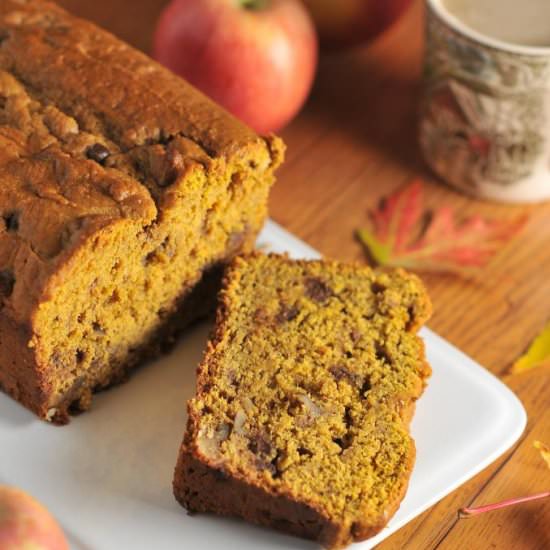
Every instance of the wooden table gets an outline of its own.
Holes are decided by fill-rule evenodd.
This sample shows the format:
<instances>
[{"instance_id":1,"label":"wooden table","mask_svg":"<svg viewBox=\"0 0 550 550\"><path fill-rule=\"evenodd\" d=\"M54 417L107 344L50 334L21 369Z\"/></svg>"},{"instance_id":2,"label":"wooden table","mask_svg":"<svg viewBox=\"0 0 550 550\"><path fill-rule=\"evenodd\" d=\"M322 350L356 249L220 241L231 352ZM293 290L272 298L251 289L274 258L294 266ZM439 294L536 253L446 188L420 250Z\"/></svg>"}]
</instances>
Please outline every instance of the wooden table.
<instances>
[{"instance_id":1,"label":"wooden table","mask_svg":"<svg viewBox=\"0 0 550 550\"><path fill-rule=\"evenodd\" d=\"M425 276L436 310L429 326L504 380L522 400L530 417L527 428L518 446L383 543L380 549L537 549L550 548L550 502L534 503L469 520L457 521L457 509L468 504L479 504L550 489L550 478L532 444L537 438L550 444L550 369L546 367L521 375L507 375L511 363L521 354L550 317L550 206L512 207L479 202L463 196L435 182L426 172L417 149L416 113L423 38L423 8L420 0L400 23L369 48L322 59L316 86L303 112L282 134L288 145L288 156L271 197L271 214L274 219L328 256L346 260L363 259L363 252L352 234L367 220L367 213L380 199L415 175L422 174L430 181L427 191L429 205L451 204L463 217L476 212L494 218L509 218L526 211L531 219L522 234L506 247L475 282L451 276L431 275ZM91 18L133 44L148 52L155 20L165 0L61 0L73 12Z\"/></svg>"}]
</instances>

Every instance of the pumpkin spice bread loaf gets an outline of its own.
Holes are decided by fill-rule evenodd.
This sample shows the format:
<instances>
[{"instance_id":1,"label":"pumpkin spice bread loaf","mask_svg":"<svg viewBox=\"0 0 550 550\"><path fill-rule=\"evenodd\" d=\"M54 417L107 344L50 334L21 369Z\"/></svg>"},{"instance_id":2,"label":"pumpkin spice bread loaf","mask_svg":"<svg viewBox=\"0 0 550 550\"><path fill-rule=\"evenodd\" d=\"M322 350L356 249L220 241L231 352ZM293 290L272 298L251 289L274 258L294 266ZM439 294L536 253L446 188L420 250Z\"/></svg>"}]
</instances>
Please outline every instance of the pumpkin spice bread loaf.
<instances>
[{"instance_id":1,"label":"pumpkin spice bread loaf","mask_svg":"<svg viewBox=\"0 0 550 550\"><path fill-rule=\"evenodd\" d=\"M398 507L406 491L415 456L414 443L407 429L416 401L421 395L431 370L425 360L423 343L415 333L430 315L431 305L420 280L400 270L389 273L378 273L367 268L324 261L294 261L282 256L253 254L235 259L225 276L214 334L198 372L197 395L188 403L188 424L175 473L174 490L176 498L191 511L232 515L315 540L332 549L371 537L384 527Z\"/></svg>"},{"instance_id":2,"label":"pumpkin spice bread loaf","mask_svg":"<svg viewBox=\"0 0 550 550\"><path fill-rule=\"evenodd\" d=\"M41 417L60 423L67 422L69 410L88 408L92 391L120 380L130 367L157 350L161 341L202 312L208 304L200 295L215 277L216 270L237 252L251 249L266 214L266 201L274 170L282 158L282 144L277 138L261 139L181 79L93 24L73 17L52 3L35 0L2 0L0 10L0 387Z\"/></svg>"}]
</instances>

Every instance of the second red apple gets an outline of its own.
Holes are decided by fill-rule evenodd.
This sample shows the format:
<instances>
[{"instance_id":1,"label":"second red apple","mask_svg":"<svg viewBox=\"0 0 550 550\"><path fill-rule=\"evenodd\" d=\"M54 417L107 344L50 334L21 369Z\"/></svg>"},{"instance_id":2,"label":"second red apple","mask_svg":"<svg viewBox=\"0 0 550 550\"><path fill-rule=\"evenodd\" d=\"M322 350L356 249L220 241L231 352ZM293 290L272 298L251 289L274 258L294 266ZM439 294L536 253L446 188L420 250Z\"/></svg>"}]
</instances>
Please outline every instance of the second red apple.
<instances>
[{"instance_id":1,"label":"second red apple","mask_svg":"<svg viewBox=\"0 0 550 550\"><path fill-rule=\"evenodd\" d=\"M266 133L280 129L294 117L305 101L313 83L317 62L317 42L315 29L308 13L299 0L173 0L161 15L154 38L154 55L157 60L190 82L260 133Z\"/></svg>"},{"instance_id":2,"label":"second red apple","mask_svg":"<svg viewBox=\"0 0 550 550\"><path fill-rule=\"evenodd\" d=\"M309 9L317 27L321 40L321 44L324 49L340 49L368 42L383 32L399 18L413 0L302 0Z\"/></svg>"},{"instance_id":3,"label":"second red apple","mask_svg":"<svg viewBox=\"0 0 550 550\"><path fill-rule=\"evenodd\" d=\"M70 550L67 541L59 525L47 509L30 495L16 488L0 485L0 550Z\"/></svg>"}]
</instances>

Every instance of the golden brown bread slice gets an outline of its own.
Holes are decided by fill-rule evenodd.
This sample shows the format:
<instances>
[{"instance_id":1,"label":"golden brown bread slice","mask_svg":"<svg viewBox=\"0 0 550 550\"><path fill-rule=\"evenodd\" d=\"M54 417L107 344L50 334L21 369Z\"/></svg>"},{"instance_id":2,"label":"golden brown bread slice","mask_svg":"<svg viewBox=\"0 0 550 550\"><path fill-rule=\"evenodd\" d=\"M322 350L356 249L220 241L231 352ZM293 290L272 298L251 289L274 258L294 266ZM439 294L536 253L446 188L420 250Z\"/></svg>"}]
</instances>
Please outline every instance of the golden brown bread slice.
<instances>
[{"instance_id":1,"label":"golden brown bread slice","mask_svg":"<svg viewBox=\"0 0 550 550\"><path fill-rule=\"evenodd\" d=\"M431 305L420 279L401 270L380 274L368 268L327 261L293 261L285 257L255 254L236 259L226 273L214 334L198 372L197 394L188 404L189 420L174 477L175 497L190 510L236 516L316 540L329 547L340 547L372 536L382 529L397 509L405 493L415 457L414 444L407 426L431 371L425 360L423 342L415 333L430 315Z\"/></svg>"},{"instance_id":2,"label":"golden brown bread slice","mask_svg":"<svg viewBox=\"0 0 550 550\"><path fill-rule=\"evenodd\" d=\"M283 144L276 138L262 139L183 81L118 39L88 22L73 17L53 3L36 0L2 0L0 10L0 387L43 418L65 423L70 408L87 409L92 391L118 381L130 367L158 347L161 333L171 333L205 309L200 299L189 304L191 293L206 272L214 271L237 251L250 249L266 215L266 201L274 170L282 159Z\"/></svg>"}]
</instances>

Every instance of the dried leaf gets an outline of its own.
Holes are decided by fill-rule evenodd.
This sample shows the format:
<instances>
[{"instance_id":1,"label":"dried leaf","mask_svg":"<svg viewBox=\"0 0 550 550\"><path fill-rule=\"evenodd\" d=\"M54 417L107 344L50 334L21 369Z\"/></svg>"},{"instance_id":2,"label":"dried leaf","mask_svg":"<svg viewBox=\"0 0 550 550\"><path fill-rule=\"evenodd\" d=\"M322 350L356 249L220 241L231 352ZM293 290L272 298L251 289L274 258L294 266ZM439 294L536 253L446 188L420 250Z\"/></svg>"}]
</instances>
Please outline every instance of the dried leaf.
<instances>
[{"instance_id":1,"label":"dried leaf","mask_svg":"<svg viewBox=\"0 0 550 550\"><path fill-rule=\"evenodd\" d=\"M550 468L550 448L541 442L539 441L535 441L534 443L534 447L538 450L539 450L543 459L546 463L549 468Z\"/></svg>"},{"instance_id":2,"label":"dried leaf","mask_svg":"<svg viewBox=\"0 0 550 550\"><path fill-rule=\"evenodd\" d=\"M453 210L448 207L441 207L430 212L423 209L423 183L419 178L409 184L386 199L380 207L371 213L372 227L359 230L357 235L377 265L443 272L459 272L483 266L511 239L521 230L527 220L525 216L509 221L488 221L478 215L472 217L461 223L457 223ZM428 224L421 223L429 216Z\"/></svg>"},{"instance_id":3,"label":"dried leaf","mask_svg":"<svg viewBox=\"0 0 550 550\"><path fill-rule=\"evenodd\" d=\"M538 336L534 340L525 354L520 357L512 366L511 371L514 374L521 373L550 363L550 321Z\"/></svg>"}]
</instances>

